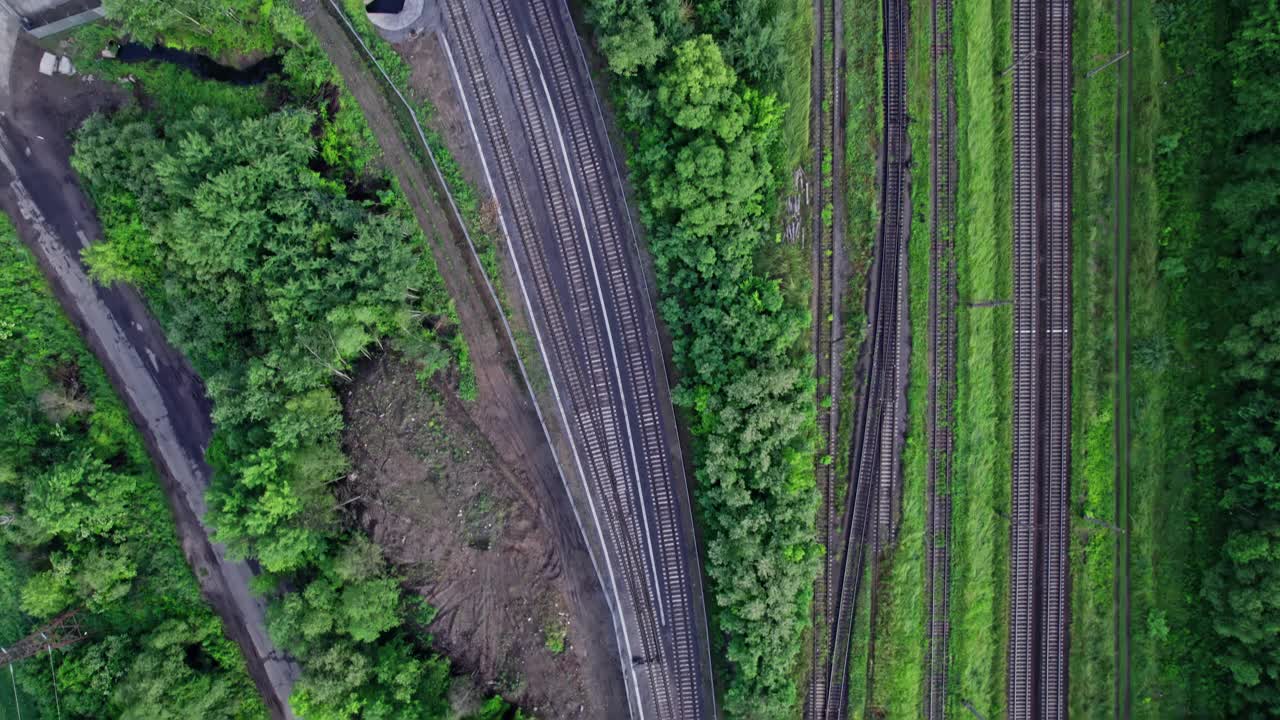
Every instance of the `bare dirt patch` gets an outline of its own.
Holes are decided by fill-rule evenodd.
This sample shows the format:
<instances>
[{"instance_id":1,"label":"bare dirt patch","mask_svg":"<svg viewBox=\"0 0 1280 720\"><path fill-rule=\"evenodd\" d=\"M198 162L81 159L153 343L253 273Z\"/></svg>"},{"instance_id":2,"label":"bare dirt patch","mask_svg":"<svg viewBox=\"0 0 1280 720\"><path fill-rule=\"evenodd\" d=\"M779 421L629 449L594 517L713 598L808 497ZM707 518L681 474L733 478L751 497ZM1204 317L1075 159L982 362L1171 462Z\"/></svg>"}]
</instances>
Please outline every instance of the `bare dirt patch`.
<instances>
[{"instance_id":1,"label":"bare dirt patch","mask_svg":"<svg viewBox=\"0 0 1280 720\"><path fill-rule=\"evenodd\" d=\"M382 356L363 365L355 382L342 393L346 418L344 442L354 467L341 493L364 530L379 544L413 587L439 611L430 628L437 647L488 689L545 718L604 717L585 688L583 666L589 654L577 644L578 629L571 620L556 538L526 482L514 476L453 393L441 382L422 388L412 368L394 356Z\"/></svg>"}]
</instances>

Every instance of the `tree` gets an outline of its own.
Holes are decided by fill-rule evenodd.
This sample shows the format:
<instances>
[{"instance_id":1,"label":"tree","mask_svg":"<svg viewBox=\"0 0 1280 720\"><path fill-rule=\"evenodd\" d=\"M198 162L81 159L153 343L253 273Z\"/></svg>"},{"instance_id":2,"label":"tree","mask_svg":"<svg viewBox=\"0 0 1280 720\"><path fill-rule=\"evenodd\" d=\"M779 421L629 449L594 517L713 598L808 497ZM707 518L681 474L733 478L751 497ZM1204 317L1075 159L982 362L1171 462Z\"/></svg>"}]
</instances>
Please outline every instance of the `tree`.
<instances>
[{"instance_id":1,"label":"tree","mask_svg":"<svg viewBox=\"0 0 1280 720\"><path fill-rule=\"evenodd\" d=\"M627 15L618 22L613 33L600 37L600 48L606 57L611 71L625 77L634 76L637 71L651 69L665 49L665 42L656 35L656 27L647 12L637 11Z\"/></svg>"}]
</instances>

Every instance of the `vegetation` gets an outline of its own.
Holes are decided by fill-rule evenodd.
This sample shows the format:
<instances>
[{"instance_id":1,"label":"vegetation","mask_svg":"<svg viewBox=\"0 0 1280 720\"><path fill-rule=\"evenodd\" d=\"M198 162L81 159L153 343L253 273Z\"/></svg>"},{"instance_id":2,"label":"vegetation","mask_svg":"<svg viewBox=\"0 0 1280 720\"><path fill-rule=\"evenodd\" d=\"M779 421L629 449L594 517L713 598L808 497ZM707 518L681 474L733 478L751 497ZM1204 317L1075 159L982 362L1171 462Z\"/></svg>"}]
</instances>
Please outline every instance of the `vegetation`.
<instances>
[{"instance_id":1,"label":"vegetation","mask_svg":"<svg viewBox=\"0 0 1280 720\"><path fill-rule=\"evenodd\" d=\"M957 695L967 700L984 718L1003 715L1007 648L1008 522L1011 434L1012 315L1010 306L974 307L969 302L1011 298L1011 97L1008 84L996 75L1011 62L1009 4L1006 0L977 3L957 3L955 10L955 58L959 125L956 140L958 160L956 244L959 300L958 316L956 438L953 491L951 679Z\"/></svg>"},{"instance_id":2,"label":"vegetation","mask_svg":"<svg viewBox=\"0 0 1280 720\"><path fill-rule=\"evenodd\" d=\"M908 115L923 119L907 126L911 146L910 189L911 216L908 249L908 287L911 352L907 394L907 437L902 459L903 491L899 532L896 544L888 548L879 565L873 686L868 690L870 708L897 708L916 716L921 712L921 694L925 684L925 660L928 601L925 590L928 510L927 473L929 459L926 427L929 378L929 296L931 263L930 222L930 127L927 120L931 113L931 13L914 10L910 15L908 31L907 82ZM852 669L851 683L857 683L866 666ZM860 717L865 708L858 708Z\"/></svg>"},{"instance_id":3,"label":"vegetation","mask_svg":"<svg viewBox=\"0 0 1280 720\"><path fill-rule=\"evenodd\" d=\"M0 453L0 563L0 641L10 645L49 618L74 608L91 637L50 656L30 659L17 667L22 716L56 716L52 668L56 666L60 711L76 717L178 717L177 712L209 718L265 718L266 714L234 643L223 635L220 621L205 604L176 539L173 522L142 442L101 369L55 301L33 260L6 220L0 230Z\"/></svg>"},{"instance_id":4,"label":"vegetation","mask_svg":"<svg viewBox=\"0 0 1280 720\"><path fill-rule=\"evenodd\" d=\"M1192 390L1179 413L1192 423L1195 435L1189 462L1197 483L1210 496L1190 514L1191 531L1208 520L1207 544L1212 549L1197 583L1199 612L1177 618L1186 624L1169 627L1165 617L1147 616L1150 632L1172 630L1179 654L1212 660L1197 666L1206 696L1192 701L1223 715L1260 718L1280 714L1280 633L1280 609L1274 589L1280 581L1280 466L1273 442L1280 422L1280 290L1276 243L1280 189L1280 84L1273 71L1280 59L1280 6L1276 2L1250 3L1229 0L1213 3L1171 0L1155 6L1170 71L1161 131L1155 140L1155 165L1160 196L1161 249L1159 270L1171 293L1176 338L1187 345L1171 348L1165 338L1150 338L1135 350L1135 364L1162 365L1183 352Z\"/></svg>"},{"instance_id":5,"label":"vegetation","mask_svg":"<svg viewBox=\"0 0 1280 720\"><path fill-rule=\"evenodd\" d=\"M214 405L215 436L206 457L215 469L209 519L234 556L256 559L265 572L258 586L272 597L268 622L273 638L299 660L304 670L290 701L299 715L311 718L435 718L448 716L449 663L429 650L430 637L413 624L424 615L372 543L342 525L329 487L348 470L338 441L343 421L334 386L349 379L353 363L385 339L430 371L465 362L465 351L444 286L403 198L374 164L368 128L300 18L286 4L179 2L181 14L158 5L108 4L108 12L136 37L159 36L211 52L258 47L284 54L284 73L267 87L260 112L199 103L179 115L132 109L88 121L78 134L73 164L87 184L103 219L105 240L85 253L92 271L103 282L123 280L139 284L173 340L200 371ZM184 72L142 79L144 91L184 95L183 85L200 85ZM500 717L510 711L497 699L485 717Z\"/></svg>"},{"instance_id":6,"label":"vegetation","mask_svg":"<svg viewBox=\"0 0 1280 720\"><path fill-rule=\"evenodd\" d=\"M1145 230L1162 228L1167 219L1174 220L1182 208L1194 207L1198 188L1191 184L1177 186L1176 168L1165 158L1155 163L1158 138L1179 134L1188 108L1204 100L1197 92L1184 95L1189 79L1177 56L1197 58L1201 43L1211 41L1214 15L1200 11L1178 23L1168 16L1158 23L1155 11L1164 5L1140 1L1133 6L1135 56L1132 118L1133 140L1133 232L1130 239L1131 435L1129 454L1131 536L1131 670L1134 716L1155 718L1176 715L1207 717L1222 707L1209 685L1217 681L1216 674L1203 672L1211 664L1202 635L1204 613L1195 591L1203 566L1215 547L1207 535L1213 487L1199 482L1191 467L1193 449L1194 397L1201 392L1193 363L1177 362L1178 356L1188 357L1190 344L1186 325L1178 320L1169 285L1158 268L1165 252L1163 234ZM1160 178L1157 169L1166 167L1175 174ZM1176 83L1164 78L1177 75Z\"/></svg>"},{"instance_id":7,"label":"vegetation","mask_svg":"<svg viewBox=\"0 0 1280 720\"><path fill-rule=\"evenodd\" d=\"M1120 714L1114 703L1118 670L1115 626L1116 554L1121 536L1110 528L1126 522L1116 512L1116 462L1114 397L1117 308L1114 299L1116 232L1121 200L1116 193L1117 93L1126 65L1120 64L1077 85L1075 103L1073 269L1074 338L1072 392L1073 414L1072 446L1074 531L1070 559L1072 575L1070 707L1073 715ZM1094 68L1115 56L1117 46L1116 3L1093 1L1076 3L1075 66Z\"/></svg>"},{"instance_id":8,"label":"vegetation","mask_svg":"<svg viewBox=\"0 0 1280 720\"><path fill-rule=\"evenodd\" d=\"M768 91L781 72L769 59L781 57L787 25L774 4L747 2L705 3L696 24L686 23L679 3L596 0L589 9L611 63L623 123L633 141L630 164L657 271L661 313L673 337L674 361L681 377L674 394L694 437L698 508L707 543L706 567L714 600L713 623L725 637L724 654L732 665L724 702L726 713L735 717L790 717L798 700L794 667L806 625L819 549L815 542L813 361L805 351L809 318L803 295L756 264L766 246L776 241L771 225L782 178L780 130L784 109ZM649 25L663 52L629 52L636 47L651 47Z\"/></svg>"}]
</instances>

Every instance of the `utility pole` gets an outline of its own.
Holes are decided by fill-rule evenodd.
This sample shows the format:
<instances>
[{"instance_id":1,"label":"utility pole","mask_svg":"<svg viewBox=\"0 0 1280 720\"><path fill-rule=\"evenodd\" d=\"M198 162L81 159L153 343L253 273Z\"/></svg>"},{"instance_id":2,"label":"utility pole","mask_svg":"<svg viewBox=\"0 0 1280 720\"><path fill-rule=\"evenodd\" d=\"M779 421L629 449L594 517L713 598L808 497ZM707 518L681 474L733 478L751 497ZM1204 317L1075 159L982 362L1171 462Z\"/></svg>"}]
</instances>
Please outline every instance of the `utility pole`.
<instances>
[{"instance_id":1,"label":"utility pole","mask_svg":"<svg viewBox=\"0 0 1280 720\"><path fill-rule=\"evenodd\" d=\"M1129 55L1131 51L1130 50L1126 50L1114 56L1114 57L1104 64L1086 73L1085 78L1086 80L1090 79L1109 67L1123 59Z\"/></svg>"},{"instance_id":2,"label":"utility pole","mask_svg":"<svg viewBox=\"0 0 1280 720\"><path fill-rule=\"evenodd\" d=\"M42 652L68 646L85 638L87 634L82 628L76 616L80 609L74 609L65 612L34 631L11 647L0 647L0 668L14 664Z\"/></svg>"},{"instance_id":3,"label":"utility pole","mask_svg":"<svg viewBox=\"0 0 1280 720\"><path fill-rule=\"evenodd\" d=\"M974 716L980 720L986 720L986 718L978 712L976 708L966 699L960 698L961 704Z\"/></svg>"}]
</instances>

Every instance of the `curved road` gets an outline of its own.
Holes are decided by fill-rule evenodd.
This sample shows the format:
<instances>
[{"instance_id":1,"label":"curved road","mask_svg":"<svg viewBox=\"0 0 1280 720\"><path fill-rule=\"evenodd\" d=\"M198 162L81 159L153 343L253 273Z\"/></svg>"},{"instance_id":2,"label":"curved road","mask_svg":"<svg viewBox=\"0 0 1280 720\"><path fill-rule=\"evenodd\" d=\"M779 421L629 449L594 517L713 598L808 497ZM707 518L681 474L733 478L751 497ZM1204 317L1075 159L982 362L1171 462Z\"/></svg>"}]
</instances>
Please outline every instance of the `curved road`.
<instances>
[{"instance_id":1,"label":"curved road","mask_svg":"<svg viewBox=\"0 0 1280 720\"><path fill-rule=\"evenodd\" d=\"M122 285L104 288L91 281L79 257L80 250L101 236L94 212L68 164L70 149L66 134L90 108L77 94L80 79L44 78L32 70L42 51L24 40L14 38L15 27L0 27L6 41L0 49L0 73L6 78L0 100L5 112L0 121L0 206L8 213L49 279L57 297L97 357L142 433L162 480L185 553L205 597L221 617L225 632L239 644L250 672L273 718L292 718L287 701L299 668L274 648L265 629L265 601L251 592L249 584L255 572L248 564L228 559L222 546L211 542L208 528L201 521L205 511L204 495L212 474L203 458L212 430L209 405L201 383L181 353L168 344L161 329L134 289ZM10 63L20 69L10 77ZM0 13L0 26L9 19Z\"/></svg>"}]
</instances>

